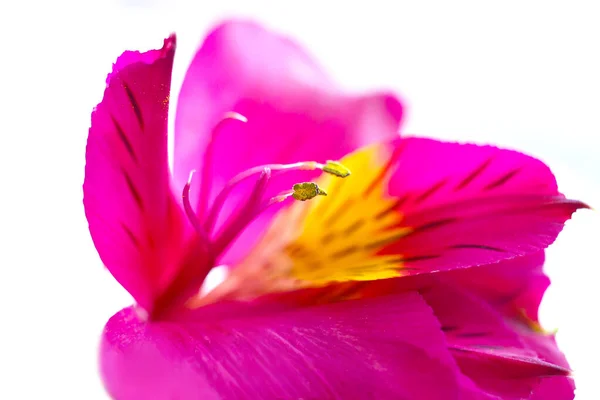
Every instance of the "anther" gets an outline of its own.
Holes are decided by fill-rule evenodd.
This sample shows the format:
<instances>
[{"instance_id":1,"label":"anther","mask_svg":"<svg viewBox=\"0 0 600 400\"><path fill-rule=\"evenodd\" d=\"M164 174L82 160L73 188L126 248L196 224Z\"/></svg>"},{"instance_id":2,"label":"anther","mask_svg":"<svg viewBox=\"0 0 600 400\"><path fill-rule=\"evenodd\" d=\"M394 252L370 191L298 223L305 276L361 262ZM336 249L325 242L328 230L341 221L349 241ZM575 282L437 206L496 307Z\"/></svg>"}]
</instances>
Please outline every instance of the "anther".
<instances>
[{"instance_id":1,"label":"anther","mask_svg":"<svg viewBox=\"0 0 600 400\"><path fill-rule=\"evenodd\" d=\"M344 178L350 175L350 170L337 161L328 161L324 164L312 161L306 162L300 162L289 164L269 164L251 168L240 173L231 179L217 195L209 212L204 227L206 232L211 232L216 222L219 213L228 195L237 185L256 174L262 173L265 169L269 169L274 174L295 171L303 171L320 170L338 177ZM285 197L277 196L271 199L270 204L276 202L285 200L291 193Z\"/></svg>"},{"instance_id":2,"label":"anther","mask_svg":"<svg viewBox=\"0 0 600 400\"><path fill-rule=\"evenodd\" d=\"M351 174L351 172L349 169L339 162L335 161L328 160L324 166L322 168L324 172L334 175L341 178L345 178Z\"/></svg>"},{"instance_id":3,"label":"anther","mask_svg":"<svg viewBox=\"0 0 600 400\"><path fill-rule=\"evenodd\" d=\"M319 188L317 184L313 182L304 182L302 183L298 183L293 185L293 189L292 196L295 200L304 201L310 200L319 195L326 196L327 194L326 192Z\"/></svg>"}]
</instances>

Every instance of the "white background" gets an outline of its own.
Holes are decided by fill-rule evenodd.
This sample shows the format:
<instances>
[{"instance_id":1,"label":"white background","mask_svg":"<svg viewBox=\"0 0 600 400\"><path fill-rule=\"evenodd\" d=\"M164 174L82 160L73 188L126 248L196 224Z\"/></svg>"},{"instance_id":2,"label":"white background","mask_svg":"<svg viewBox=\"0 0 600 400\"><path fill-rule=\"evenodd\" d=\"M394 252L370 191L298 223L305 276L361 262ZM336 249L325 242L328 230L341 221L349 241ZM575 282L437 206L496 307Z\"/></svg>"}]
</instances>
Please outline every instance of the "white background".
<instances>
[{"instance_id":1,"label":"white background","mask_svg":"<svg viewBox=\"0 0 600 400\"><path fill-rule=\"evenodd\" d=\"M447 139L488 142L526 151L545 160L556 172L563 192L600 208L600 9L597 1L376 1L336 2L315 1L159 1L109 0L69 3L65 1L3 2L0 8L0 399L105 399L96 369L96 347L103 324L111 315L132 301L102 267L89 236L81 202L85 144L91 109L101 98L105 78L115 58L125 49L157 48L172 30L178 33L179 46L175 65L174 90L178 89L189 61L202 36L210 26L224 16L251 16L276 29L290 34L306 45L344 86L354 90L387 86L397 90L409 105L403 131ZM578 400L600 399L598 328L600 219L596 211L579 212L549 252L547 268L554 282L543 303L542 318L548 328L559 327L558 340L576 372Z\"/></svg>"}]
</instances>

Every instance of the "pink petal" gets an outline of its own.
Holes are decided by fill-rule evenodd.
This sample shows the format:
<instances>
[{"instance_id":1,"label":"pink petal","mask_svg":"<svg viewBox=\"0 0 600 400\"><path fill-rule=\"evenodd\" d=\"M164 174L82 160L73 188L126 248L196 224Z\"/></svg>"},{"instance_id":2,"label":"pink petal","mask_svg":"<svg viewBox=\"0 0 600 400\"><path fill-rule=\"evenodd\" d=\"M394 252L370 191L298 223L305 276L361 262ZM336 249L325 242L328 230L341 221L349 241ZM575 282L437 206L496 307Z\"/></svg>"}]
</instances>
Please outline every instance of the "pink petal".
<instances>
[{"instance_id":1,"label":"pink petal","mask_svg":"<svg viewBox=\"0 0 600 400\"><path fill-rule=\"evenodd\" d=\"M514 324L515 329L519 334L522 341L530 348L535 351L540 359L559 366L566 369L571 369L565 356L558 347L555 337L555 335L547 333L535 331L525 324L519 323Z\"/></svg>"},{"instance_id":2,"label":"pink petal","mask_svg":"<svg viewBox=\"0 0 600 400\"><path fill-rule=\"evenodd\" d=\"M197 322L144 324L139 322L131 309L122 310L109 321L103 335L101 350L101 369L106 388L112 396L123 400L157 398L197 399L277 399L425 399L459 399L455 366L447 350L437 321L419 295L413 292L383 297L263 314L258 309L253 312L243 305L236 317L227 320L199 314Z\"/></svg>"},{"instance_id":3,"label":"pink petal","mask_svg":"<svg viewBox=\"0 0 600 400\"><path fill-rule=\"evenodd\" d=\"M513 259L494 264L473 268L449 271L439 277L483 299L511 321L511 325L519 335L521 341L536 353L540 359L568 369L569 365L563 353L559 350L554 335L544 332L539 324L538 315L538 310L545 291L549 284L549 279L543 272L544 252L539 253Z\"/></svg>"},{"instance_id":4,"label":"pink petal","mask_svg":"<svg viewBox=\"0 0 600 400\"><path fill-rule=\"evenodd\" d=\"M526 399L532 393L545 390L539 386L548 380L560 382L564 380L570 381L568 366L552 337L537 334L515 323L485 301L477 296L446 284L445 279L449 273L427 275L367 282L348 282L281 296L280 303L284 302L285 297L308 304L316 302L339 301L345 298L366 298L382 296L400 292L418 290L430 306L439 320L446 335L448 344L464 375L461 380L463 399Z\"/></svg>"},{"instance_id":5,"label":"pink petal","mask_svg":"<svg viewBox=\"0 0 600 400\"><path fill-rule=\"evenodd\" d=\"M463 269L448 271L444 274L444 280L450 281L464 289L480 297L504 312L508 316L524 318L534 322L538 322L538 309L544 293L549 284L549 280L542 270L545 258L543 250L533 254L475 268Z\"/></svg>"},{"instance_id":6,"label":"pink petal","mask_svg":"<svg viewBox=\"0 0 600 400\"><path fill-rule=\"evenodd\" d=\"M536 346L532 346L503 316L482 300L465 292L445 286L436 285L430 289L421 292L442 324L442 328L446 333L449 345L462 372L478 386L482 391L505 398L526 398L539 384L542 378L550 376L568 376L569 370L560 364L556 364L541 357Z\"/></svg>"},{"instance_id":7,"label":"pink petal","mask_svg":"<svg viewBox=\"0 0 600 400\"><path fill-rule=\"evenodd\" d=\"M337 159L363 145L396 136L403 109L396 98L387 94L376 94L365 96L349 96L342 94L310 56L294 42L250 22L232 21L218 26L208 36L196 55L186 75L179 98L176 121L175 156L175 172L177 187L183 187L191 169L196 169L202 183L192 187L192 200L198 199L198 189L210 190L210 199L214 197L227 181L240 172L251 167L271 163L287 163L312 160L322 162L328 159ZM294 183L313 178L313 174L290 173L272 181L270 193L275 194L283 190L289 190ZM252 225L239 242L238 251L243 252L263 230L272 212L268 212L259 221ZM248 118L248 123L226 122L213 139L211 132L228 111L235 111ZM235 201L244 195L233 196L223 214L227 216L235 210ZM207 204L200 202L198 209L202 215ZM210 144L210 161L206 151Z\"/></svg>"},{"instance_id":8,"label":"pink petal","mask_svg":"<svg viewBox=\"0 0 600 400\"><path fill-rule=\"evenodd\" d=\"M420 292L431 307L442 325L442 329L447 335L450 346L485 346L525 348L517 333L510 328L499 313L482 300L457 288L453 288L438 283L431 287Z\"/></svg>"},{"instance_id":9,"label":"pink petal","mask_svg":"<svg viewBox=\"0 0 600 400\"><path fill-rule=\"evenodd\" d=\"M175 49L175 36L165 39L163 48L142 53L126 52L119 58L107 80L107 85L102 102L94 110L87 144L84 189L84 205L92 238L103 262L113 275L143 308L150 308L155 298L171 279L177 266L173 261L182 243L183 222L181 213L169 187L169 172L167 156L167 127L168 105L172 66Z\"/></svg>"},{"instance_id":10,"label":"pink petal","mask_svg":"<svg viewBox=\"0 0 600 400\"><path fill-rule=\"evenodd\" d=\"M353 173L345 180L327 176L318 182L330 196L313 200L308 204L297 202L281 212L262 237L261 241L212 294L214 298L250 299L272 291L282 291L327 285L335 282L368 281L468 268L513 260L512 273L498 267L480 274L483 296L491 284L498 302L504 302L535 321L540 298L548 281L540 269L543 249L554 240L571 214L586 204L566 199L558 193L552 173L539 161L515 152L495 148L447 143L426 139L409 138L395 140L363 148L344 157L342 161ZM443 169L443 164L431 172L431 152L441 161L446 154L450 166L476 164L478 174ZM517 171L509 166L523 164L519 174L512 173L498 184L502 169ZM521 262L534 263L526 272L522 269ZM466 271L461 279L474 282ZM481 154L487 155L489 162L481 162ZM532 259L516 260L530 254ZM495 177L481 182L489 174ZM443 184L431 185L432 180Z\"/></svg>"},{"instance_id":11,"label":"pink petal","mask_svg":"<svg viewBox=\"0 0 600 400\"><path fill-rule=\"evenodd\" d=\"M455 357L462 372L466 375L483 391L489 394L498 396L502 399L520 399L527 398L538 389L541 382L551 377L556 377L564 379L568 379L566 372L560 373L556 366L544 363L538 359L524 356L514 349L486 349L462 347L455 347L454 351Z\"/></svg>"},{"instance_id":12,"label":"pink petal","mask_svg":"<svg viewBox=\"0 0 600 400\"><path fill-rule=\"evenodd\" d=\"M486 301L511 321L511 325L519 335L522 342L535 351L540 359L568 369L569 365L563 353L559 350L554 335L544 332L539 324L538 315L538 310L545 291L550 283L548 277L543 273L544 251L538 253L476 268L447 271L439 277L445 281L450 282Z\"/></svg>"},{"instance_id":13,"label":"pink petal","mask_svg":"<svg viewBox=\"0 0 600 400\"><path fill-rule=\"evenodd\" d=\"M446 270L488 264L537 252L551 244L574 211L587 206L581 202L568 200L557 191L556 182L550 170L540 161L520 153L493 147L441 142L422 138L405 138L400 140L397 150L398 162L389 184L390 194L398 198L396 208L403 216L402 225L413 228L412 232L401 237L386 249L385 253L400 253L406 260L406 274L437 270Z\"/></svg>"}]
</instances>

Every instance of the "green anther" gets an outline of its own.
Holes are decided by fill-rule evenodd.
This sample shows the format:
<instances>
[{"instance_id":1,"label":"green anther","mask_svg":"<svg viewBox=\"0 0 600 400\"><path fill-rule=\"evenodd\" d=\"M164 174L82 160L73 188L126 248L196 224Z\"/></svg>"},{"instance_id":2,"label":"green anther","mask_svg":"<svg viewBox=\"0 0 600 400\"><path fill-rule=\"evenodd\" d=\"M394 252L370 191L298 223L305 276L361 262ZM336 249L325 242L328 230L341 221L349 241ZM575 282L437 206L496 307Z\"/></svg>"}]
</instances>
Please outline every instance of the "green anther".
<instances>
[{"instance_id":1,"label":"green anther","mask_svg":"<svg viewBox=\"0 0 600 400\"><path fill-rule=\"evenodd\" d=\"M329 173L338 177L344 178L350 175L351 171L341 163L334 161L328 160L324 166L323 169L324 172Z\"/></svg>"},{"instance_id":2,"label":"green anther","mask_svg":"<svg viewBox=\"0 0 600 400\"><path fill-rule=\"evenodd\" d=\"M293 191L292 196L295 200L304 201L309 200L319 195L326 196L327 194L326 192L319 188L317 184L312 182L305 182L303 183L298 183L293 185Z\"/></svg>"}]
</instances>

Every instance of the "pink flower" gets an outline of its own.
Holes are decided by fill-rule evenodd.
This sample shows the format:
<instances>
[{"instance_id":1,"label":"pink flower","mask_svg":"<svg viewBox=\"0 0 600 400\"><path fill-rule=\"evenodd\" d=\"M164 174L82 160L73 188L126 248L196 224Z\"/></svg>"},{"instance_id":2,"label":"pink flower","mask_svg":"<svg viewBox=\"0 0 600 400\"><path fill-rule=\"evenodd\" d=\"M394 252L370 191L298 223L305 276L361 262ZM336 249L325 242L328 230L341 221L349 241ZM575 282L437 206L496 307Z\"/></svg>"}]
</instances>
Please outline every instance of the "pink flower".
<instances>
[{"instance_id":1,"label":"pink flower","mask_svg":"<svg viewBox=\"0 0 600 400\"><path fill-rule=\"evenodd\" d=\"M93 241L106 267L135 300L136 305L118 312L105 326L100 353L102 378L109 393L116 399L568 399L574 392L567 363L554 341L537 323L537 308L548 281L542 271L543 250L552 243L574 211L586 205L560 195L551 171L540 161L517 152L497 148L397 136L403 108L393 94L381 93L359 96L344 94L296 44L249 22L228 22L216 28L206 39L189 68L178 101L175 128L174 174L169 173L167 121L175 37L169 37L161 50L123 53L108 76L104 97L93 113L86 154L84 205ZM208 294L199 292L209 271L221 263L229 268L229 277Z\"/></svg>"}]
</instances>

